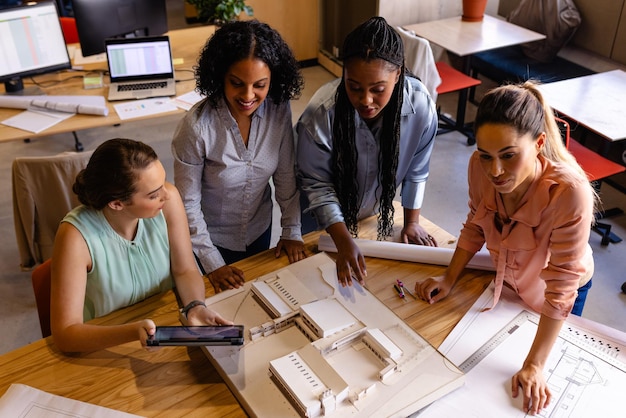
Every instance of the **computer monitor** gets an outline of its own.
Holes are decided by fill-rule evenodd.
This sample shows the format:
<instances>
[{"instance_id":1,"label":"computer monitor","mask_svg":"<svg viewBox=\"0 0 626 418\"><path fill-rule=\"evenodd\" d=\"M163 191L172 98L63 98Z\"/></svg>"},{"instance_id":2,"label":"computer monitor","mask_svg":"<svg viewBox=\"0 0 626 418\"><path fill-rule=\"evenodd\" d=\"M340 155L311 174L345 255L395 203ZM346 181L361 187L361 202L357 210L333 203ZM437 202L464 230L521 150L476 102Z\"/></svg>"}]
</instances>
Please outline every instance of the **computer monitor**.
<instances>
[{"instance_id":1,"label":"computer monitor","mask_svg":"<svg viewBox=\"0 0 626 418\"><path fill-rule=\"evenodd\" d=\"M143 36L157 36L168 32L166 5L166 0L72 0L73 8L81 48L83 56L88 56L105 52L104 40L108 38L119 38Z\"/></svg>"},{"instance_id":2,"label":"computer monitor","mask_svg":"<svg viewBox=\"0 0 626 418\"><path fill-rule=\"evenodd\" d=\"M35 2L0 9L0 82L4 82L5 90L8 94L40 94L41 92L34 88L25 92L22 78L70 68L71 63L67 50L56 5L53 1Z\"/></svg>"}]
</instances>

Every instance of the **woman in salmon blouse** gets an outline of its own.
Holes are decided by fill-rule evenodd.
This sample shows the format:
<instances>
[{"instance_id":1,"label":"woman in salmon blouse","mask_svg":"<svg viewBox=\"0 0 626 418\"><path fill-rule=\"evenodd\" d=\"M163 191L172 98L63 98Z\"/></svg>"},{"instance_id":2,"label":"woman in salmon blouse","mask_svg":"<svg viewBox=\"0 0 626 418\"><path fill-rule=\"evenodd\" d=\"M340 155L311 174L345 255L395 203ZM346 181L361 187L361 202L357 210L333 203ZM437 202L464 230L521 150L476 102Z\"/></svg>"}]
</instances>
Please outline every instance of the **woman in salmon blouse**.
<instances>
[{"instance_id":1,"label":"woman in salmon blouse","mask_svg":"<svg viewBox=\"0 0 626 418\"><path fill-rule=\"evenodd\" d=\"M512 287L526 304L542 315L531 349L520 370L512 377L512 396L517 397L521 385L525 412L535 414L550 403L551 394L543 375L543 368L564 321L570 313L581 314L593 271L591 248L588 243L596 196L585 174L564 145L552 111L532 81L517 85L505 85L490 91L481 101L475 121L477 151L471 156L468 173L470 210L453 257L444 275L416 283L416 294L428 303L435 303L448 295L468 262L484 244L488 249L496 269L494 307L498 300L504 283Z\"/></svg>"}]
</instances>

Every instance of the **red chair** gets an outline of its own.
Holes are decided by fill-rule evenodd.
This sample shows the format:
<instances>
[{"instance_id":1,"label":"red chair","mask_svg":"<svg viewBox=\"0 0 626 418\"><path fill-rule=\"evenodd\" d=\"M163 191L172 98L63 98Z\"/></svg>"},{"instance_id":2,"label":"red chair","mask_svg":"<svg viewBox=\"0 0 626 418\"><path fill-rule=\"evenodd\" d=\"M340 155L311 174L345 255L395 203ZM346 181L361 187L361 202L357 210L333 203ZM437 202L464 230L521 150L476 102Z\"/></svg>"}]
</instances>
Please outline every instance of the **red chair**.
<instances>
[{"instance_id":1,"label":"red chair","mask_svg":"<svg viewBox=\"0 0 626 418\"><path fill-rule=\"evenodd\" d=\"M568 122L560 118L556 118L558 124L567 148L576 159L578 163L586 173L589 180L597 191L599 191L602 180L614 175L626 171L625 167L606 158L579 143L574 139L570 137L570 127ZM605 223L597 222L592 229L602 235L601 245L607 245L611 242L616 243L623 240L611 231L611 225ZM620 209L616 208L601 212L596 214L596 220L609 216L607 213L616 214L620 214L624 212Z\"/></svg>"},{"instance_id":2,"label":"red chair","mask_svg":"<svg viewBox=\"0 0 626 418\"><path fill-rule=\"evenodd\" d=\"M75 18L71 17L59 17L62 29L66 44L79 43L79 39L77 29Z\"/></svg>"},{"instance_id":3,"label":"red chair","mask_svg":"<svg viewBox=\"0 0 626 418\"><path fill-rule=\"evenodd\" d=\"M444 62L436 62L429 41L418 36L413 32L400 27L395 27L403 42L405 48L405 64L410 71L419 78L429 90L433 100L437 100L438 95L457 91L463 92L482 83L481 81L453 68ZM437 109L438 117L440 122L437 134L441 134L456 130L464 134L467 138L468 145L473 145L475 141L472 129L464 123L467 101L460 93L457 108L456 121L440 112L440 108Z\"/></svg>"},{"instance_id":4,"label":"red chair","mask_svg":"<svg viewBox=\"0 0 626 418\"><path fill-rule=\"evenodd\" d=\"M33 270L31 276L32 285L35 297L40 325L41 331L44 338L51 335L50 316L51 281L51 259L48 259Z\"/></svg>"},{"instance_id":5,"label":"red chair","mask_svg":"<svg viewBox=\"0 0 626 418\"><path fill-rule=\"evenodd\" d=\"M444 62L439 61L435 63L441 79L441 83L437 88L437 94L443 94L458 91L466 90L481 84L481 80L469 76L455 69ZM443 121L445 125L438 130L438 134L446 133L459 128L459 124L455 121L447 117L439 112L439 119ZM461 102L460 97L457 109L457 120L464 122L464 118L466 107L466 102ZM475 141L472 137L468 136L468 145L472 145Z\"/></svg>"}]
</instances>

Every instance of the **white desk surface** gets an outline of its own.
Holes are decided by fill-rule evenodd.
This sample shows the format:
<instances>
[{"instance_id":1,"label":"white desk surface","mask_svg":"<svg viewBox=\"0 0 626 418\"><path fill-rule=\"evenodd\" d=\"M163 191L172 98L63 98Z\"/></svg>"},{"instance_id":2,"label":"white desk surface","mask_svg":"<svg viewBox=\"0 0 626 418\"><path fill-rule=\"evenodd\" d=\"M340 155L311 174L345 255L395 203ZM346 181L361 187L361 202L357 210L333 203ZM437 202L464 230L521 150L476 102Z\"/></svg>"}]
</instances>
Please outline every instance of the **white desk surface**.
<instances>
[{"instance_id":1,"label":"white desk surface","mask_svg":"<svg viewBox=\"0 0 626 418\"><path fill-rule=\"evenodd\" d=\"M540 85L539 88L548 104L556 111L575 120L588 129L611 141L618 141L626 139L626 106L624 102L626 95L626 72L621 70L614 70Z\"/></svg>"},{"instance_id":2,"label":"white desk surface","mask_svg":"<svg viewBox=\"0 0 626 418\"><path fill-rule=\"evenodd\" d=\"M415 34L460 56L465 56L489 50L544 39L545 35L532 31L508 22L502 19L486 15L481 22L463 22L460 16L439 20L403 26L408 30L412 30Z\"/></svg>"}]
</instances>

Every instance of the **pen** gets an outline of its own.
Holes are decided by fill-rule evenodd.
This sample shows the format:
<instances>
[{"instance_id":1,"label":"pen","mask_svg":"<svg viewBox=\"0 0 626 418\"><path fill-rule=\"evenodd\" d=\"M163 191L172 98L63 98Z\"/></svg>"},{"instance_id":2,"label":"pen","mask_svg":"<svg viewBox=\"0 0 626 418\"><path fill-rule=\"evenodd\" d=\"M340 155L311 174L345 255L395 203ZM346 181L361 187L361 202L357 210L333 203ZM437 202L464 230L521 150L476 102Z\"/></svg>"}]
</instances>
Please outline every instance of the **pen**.
<instances>
[{"instance_id":1,"label":"pen","mask_svg":"<svg viewBox=\"0 0 626 418\"><path fill-rule=\"evenodd\" d=\"M404 299L405 297L404 291L403 291L401 287L400 287L396 284L394 284L394 288L398 294L400 298Z\"/></svg>"},{"instance_id":2,"label":"pen","mask_svg":"<svg viewBox=\"0 0 626 418\"><path fill-rule=\"evenodd\" d=\"M406 288L401 280L397 280L397 284L403 291L403 292L407 293L412 297L415 299L417 299L416 298L413 293Z\"/></svg>"}]
</instances>

